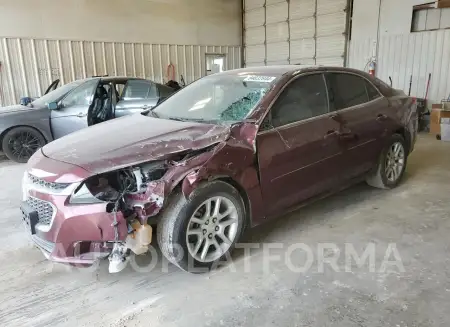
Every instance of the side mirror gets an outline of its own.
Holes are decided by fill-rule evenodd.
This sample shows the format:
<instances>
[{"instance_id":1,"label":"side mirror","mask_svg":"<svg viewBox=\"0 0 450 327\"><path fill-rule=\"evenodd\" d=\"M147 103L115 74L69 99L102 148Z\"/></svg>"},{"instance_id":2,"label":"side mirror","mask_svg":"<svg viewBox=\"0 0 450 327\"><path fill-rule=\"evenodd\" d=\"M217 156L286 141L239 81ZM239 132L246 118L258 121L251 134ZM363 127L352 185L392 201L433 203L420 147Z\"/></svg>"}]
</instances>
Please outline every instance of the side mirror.
<instances>
[{"instance_id":1,"label":"side mirror","mask_svg":"<svg viewBox=\"0 0 450 327\"><path fill-rule=\"evenodd\" d=\"M58 103L56 102L51 102L47 104L47 108L50 110L55 110L59 109Z\"/></svg>"}]
</instances>

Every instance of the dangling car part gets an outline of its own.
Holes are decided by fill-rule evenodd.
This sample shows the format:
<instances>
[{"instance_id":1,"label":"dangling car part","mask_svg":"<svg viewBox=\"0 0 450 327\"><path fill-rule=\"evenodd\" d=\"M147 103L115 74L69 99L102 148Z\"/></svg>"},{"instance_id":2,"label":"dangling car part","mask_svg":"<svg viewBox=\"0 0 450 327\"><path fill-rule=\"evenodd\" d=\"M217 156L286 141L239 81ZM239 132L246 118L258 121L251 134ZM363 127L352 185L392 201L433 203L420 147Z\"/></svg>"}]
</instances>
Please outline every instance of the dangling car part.
<instances>
[{"instance_id":1,"label":"dangling car part","mask_svg":"<svg viewBox=\"0 0 450 327\"><path fill-rule=\"evenodd\" d=\"M152 226L156 226L157 240L162 252L167 259L186 271L210 270L232 251L247 226L254 226L280 215L298 206L362 180L380 188L393 188L399 184L406 168L408 156L414 148L417 131L417 109L413 99L365 73L350 68L294 66L255 67L216 74L203 78L182 89L151 110L96 126L68 135L45 146L30 159L23 183L22 214L34 241L50 260L78 265L89 265L100 258L109 256L110 272L118 272L125 267L130 255L140 255L147 252L152 236Z\"/></svg>"}]
</instances>

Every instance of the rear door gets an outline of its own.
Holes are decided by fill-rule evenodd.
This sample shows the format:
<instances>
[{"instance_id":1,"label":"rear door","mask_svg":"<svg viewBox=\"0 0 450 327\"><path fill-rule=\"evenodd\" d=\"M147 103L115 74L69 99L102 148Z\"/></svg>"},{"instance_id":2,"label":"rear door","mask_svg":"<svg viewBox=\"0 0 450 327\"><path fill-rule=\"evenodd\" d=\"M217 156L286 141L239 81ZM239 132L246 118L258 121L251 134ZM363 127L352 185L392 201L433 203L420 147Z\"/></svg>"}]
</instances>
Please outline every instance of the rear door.
<instances>
[{"instance_id":1,"label":"rear door","mask_svg":"<svg viewBox=\"0 0 450 327\"><path fill-rule=\"evenodd\" d=\"M115 117L119 117L135 113L138 113L144 110L152 108L157 104L159 97L158 90L155 84L150 81L144 80L129 80L126 84L119 100L116 106Z\"/></svg>"},{"instance_id":2,"label":"rear door","mask_svg":"<svg viewBox=\"0 0 450 327\"><path fill-rule=\"evenodd\" d=\"M86 127L88 127L88 121L87 117L89 108L92 103L94 94L99 82L99 79L92 79L82 84L67 94L65 98L59 102L59 109L51 111L51 125L53 136L56 139L68 134Z\"/></svg>"},{"instance_id":3,"label":"rear door","mask_svg":"<svg viewBox=\"0 0 450 327\"><path fill-rule=\"evenodd\" d=\"M262 192L268 214L275 214L304 200L324 191L338 183L342 167L341 162L341 151L338 134L341 125L330 117L329 106L325 81L323 74L316 73L297 77L286 86L270 110L269 114L257 137L257 146Z\"/></svg>"},{"instance_id":4,"label":"rear door","mask_svg":"<svg viewBox=\"0 0 450 327\"><path fill-rule=\"evenodd\" d=\"M327 78L332 109L336 112L337 118L342 124L340 140L345 150L345 157L346 177L349 178L355 177L371 169L377 161L383 145L382 140L387 131L387 125L389 110L389 101L383 97L374 85L368 80L356 74L339 72L340 73L327 73Z\"/></svg>"}]
</instances>

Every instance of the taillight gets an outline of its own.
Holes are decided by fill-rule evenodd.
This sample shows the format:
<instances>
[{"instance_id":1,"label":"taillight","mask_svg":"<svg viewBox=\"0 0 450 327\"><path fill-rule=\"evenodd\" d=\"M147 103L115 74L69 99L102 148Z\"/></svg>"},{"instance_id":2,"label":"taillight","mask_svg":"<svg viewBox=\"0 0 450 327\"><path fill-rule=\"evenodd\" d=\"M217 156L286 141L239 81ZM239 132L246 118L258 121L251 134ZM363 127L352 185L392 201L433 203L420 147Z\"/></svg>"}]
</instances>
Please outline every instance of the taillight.
<instances>
[{"instance_id":1,"label":"taillight","mask_svg":"<svg viewBox=\"0 0 450 327\"><path fill-rule=\"evenodd\" d=\"M417 98L415 97L411 97L413 105L414 104L416 104L417 100Z\"/></svg>"}]
</instances>

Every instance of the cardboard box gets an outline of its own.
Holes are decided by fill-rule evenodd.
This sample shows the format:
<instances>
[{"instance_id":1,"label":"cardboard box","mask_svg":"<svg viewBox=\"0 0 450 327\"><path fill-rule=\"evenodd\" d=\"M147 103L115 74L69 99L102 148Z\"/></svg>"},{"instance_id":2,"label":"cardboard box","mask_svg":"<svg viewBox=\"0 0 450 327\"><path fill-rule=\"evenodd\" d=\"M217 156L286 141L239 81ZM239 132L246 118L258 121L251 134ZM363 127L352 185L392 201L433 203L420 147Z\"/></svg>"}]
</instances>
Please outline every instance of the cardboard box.
<instances>
[{"instance_id":1,"label":"cardboard box","mask_svg":"<svg viewBox=\"0 0 450 327\"><path fill-rule=\"evenodd\" d=\"M440 135L441 133L441 118L450 118L450 111L442 110L441 108L441 104L433 104L430 116L430 134L436 135Z\"/></svg>"},{"instance_id":2,"label":"cardboard box","mask_svg":"<svg viewBox=\"0 0 450 327\"><path fill-rule=\"evenodd\" d=\"M449 8L450 6L450 0L438 0L437 3L437 8Z\"/></svg>"}]
</instances>

